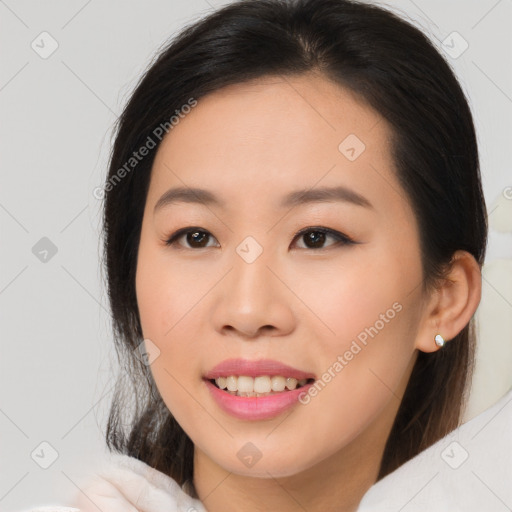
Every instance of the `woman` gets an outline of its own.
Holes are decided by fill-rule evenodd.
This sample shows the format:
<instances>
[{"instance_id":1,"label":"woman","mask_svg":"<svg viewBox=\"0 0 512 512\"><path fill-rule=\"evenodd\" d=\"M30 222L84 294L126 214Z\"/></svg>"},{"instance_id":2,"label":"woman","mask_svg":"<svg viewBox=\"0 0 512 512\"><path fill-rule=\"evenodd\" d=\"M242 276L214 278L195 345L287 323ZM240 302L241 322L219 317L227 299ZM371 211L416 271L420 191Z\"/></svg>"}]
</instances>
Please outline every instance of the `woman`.
<instances>
[{"instance_id":1,"label":"woman","mask_svg":"<svg viewBox=\"0 0 512 512\"><path fill-rule=\"evenodd\" d=\"M110 413L106 437L116 470L81 489L76 506L81 510L139 509L144 510L326 510L355 511L371 487L459 427L471 379L475 341L471 322L481 295L481 268L485 255L487 228L474 126L468 103L450 67L420 31L383 8L347 0L248 0L232 3L187 28L164 49L143 76L120 118L104 192L105 260L117 348L124 365Z\"/></svg>"}]
</instances>

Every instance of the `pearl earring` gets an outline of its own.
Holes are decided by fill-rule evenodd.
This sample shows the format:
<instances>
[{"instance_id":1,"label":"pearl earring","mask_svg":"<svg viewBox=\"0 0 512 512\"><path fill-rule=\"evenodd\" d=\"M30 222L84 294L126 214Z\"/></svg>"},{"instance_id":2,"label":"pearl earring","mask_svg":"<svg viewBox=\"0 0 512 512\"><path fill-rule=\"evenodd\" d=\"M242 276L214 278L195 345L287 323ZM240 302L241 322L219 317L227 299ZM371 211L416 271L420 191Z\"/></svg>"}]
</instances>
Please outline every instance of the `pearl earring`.
<instances>
[{"instance_id":1,"label":"pearl earring","mask_svg":"<svg viewBox=\"0 0 512 512\"><path fill-rule=\"evenodd\" d=\"M438 347L442 347L445 345L445 341L443 337L439 334L438 333L435 337L435 342Z\"/></svg>"}]
</instances>

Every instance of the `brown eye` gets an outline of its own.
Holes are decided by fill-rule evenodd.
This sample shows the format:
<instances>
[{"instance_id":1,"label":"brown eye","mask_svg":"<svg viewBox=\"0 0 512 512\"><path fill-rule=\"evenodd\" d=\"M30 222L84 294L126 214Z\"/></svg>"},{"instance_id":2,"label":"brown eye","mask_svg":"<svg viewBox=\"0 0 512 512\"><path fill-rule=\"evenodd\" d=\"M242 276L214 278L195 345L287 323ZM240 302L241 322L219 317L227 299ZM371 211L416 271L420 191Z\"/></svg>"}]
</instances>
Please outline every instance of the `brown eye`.
<instances>
[{"instance_id":1,"label":"brown eye","mask_svg":"<svg viewBox=\"0 0 512 512\"><path fill-rule=\"evenodd\" d=\"M203 231L196 231L192 232L189 232L185 234L187 243L188 243L193 247L204 247L207 242L209 234Z\"/></svg>"},{"instance_id":2,"label":"brown eye","mask_svg":"<svg viewBox=\"0 0 512 512\"><path fill-rule=\"evenodd\" d=\"M322 246L325 242L326 237L326 233L319 231L310 231L307 233L302 235L304 241L307 247L312 248L317 248Z\"/></svg>"}]
</instances>

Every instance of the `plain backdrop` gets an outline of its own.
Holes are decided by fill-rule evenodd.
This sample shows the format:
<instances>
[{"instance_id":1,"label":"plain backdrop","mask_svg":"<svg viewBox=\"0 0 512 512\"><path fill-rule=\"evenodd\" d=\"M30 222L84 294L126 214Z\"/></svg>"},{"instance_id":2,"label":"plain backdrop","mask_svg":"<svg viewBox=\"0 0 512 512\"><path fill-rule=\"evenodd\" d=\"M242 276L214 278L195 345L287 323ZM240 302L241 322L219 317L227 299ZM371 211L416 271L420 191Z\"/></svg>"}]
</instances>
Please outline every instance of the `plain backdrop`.
<instances>
[{"instance_id":1,"label":"plain backdrop","mask_svg":"<svg viewBox=\"0 0 512 512\"><path fill-rule=\"evenodd\" d=\"M100 269L100 203L92 191L102 184L106 170L112 126L140 76L158 48L181 27L228 2L175 0L130 1L112 0L57 0L45 1L0 0L0 44L2 48L0 74L1 185L0 192L1 260L0 286L1 338L0 373L0 511L17 510L33 505L64 504L77 490L78 481L104 453L103 433L116 370L107 300ZM466 420L495 403L512 386L512 188L510 158L512 99L512 2L508 0L403 0L385 3L424 30L447 56L469 98L478 133L484 189L492 228L484 273L483 299L478 312L481 335L477 369Z\"/></svg>"}]
</instances>

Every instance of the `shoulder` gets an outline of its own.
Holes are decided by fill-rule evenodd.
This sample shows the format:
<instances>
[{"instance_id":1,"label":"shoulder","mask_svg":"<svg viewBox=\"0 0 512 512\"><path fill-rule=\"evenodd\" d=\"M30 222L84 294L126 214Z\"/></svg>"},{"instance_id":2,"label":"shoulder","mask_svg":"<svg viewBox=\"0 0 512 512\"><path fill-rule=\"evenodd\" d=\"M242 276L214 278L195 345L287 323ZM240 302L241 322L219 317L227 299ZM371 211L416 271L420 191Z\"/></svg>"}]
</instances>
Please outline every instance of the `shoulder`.
<instances>
[{"instance_id":1,"label":"shoulder","mask_svg":"<svg viewBox=\"0 0 512 512\"><path fill-rule=\"evenodd\" d=\"M407 510L413 512L432 510L439 512L475 512L483 510L491 510L490 505L497 503L512 503L512 489L510 485L512 478L512 460L509 455L512 451L512 389L506 395L484 412L465 423L376 483L368 490L360 504L359 512L385 512L399 510L407 505Z\"/></svg>"},{"instance_id":2,"label":"shoulder","mask_svg":"<svg viewBox=\"0 0 512 512\"><path fill-rule=\"evenodd\" d=\"M206 512L201 502L191 497L175 480L140 460L124 454L110 454L102 465L82 483L80 490L73 505L77 507L79 512L108 512L135 510L143 510L147 512L159 512L167 510Z\"/></svg>"},{"instance_id":3,"label":"shoulder","mask_svg":"<svg viewBox=\"0 0 512 512\"><path fill-rule=\"evenodd\" d=\"M147 512L160 512L164 510L207 512L200 500L194 498L171 477L150 466L143 461L127 455L116 453L109 453L96 462L92 472L87 471L79 481L78 489L74 498L70 500L70 506L57 505L53 506L34 507L20 512L99 512L111 512L143 510Z\"/></svg>"}]
</instances>

